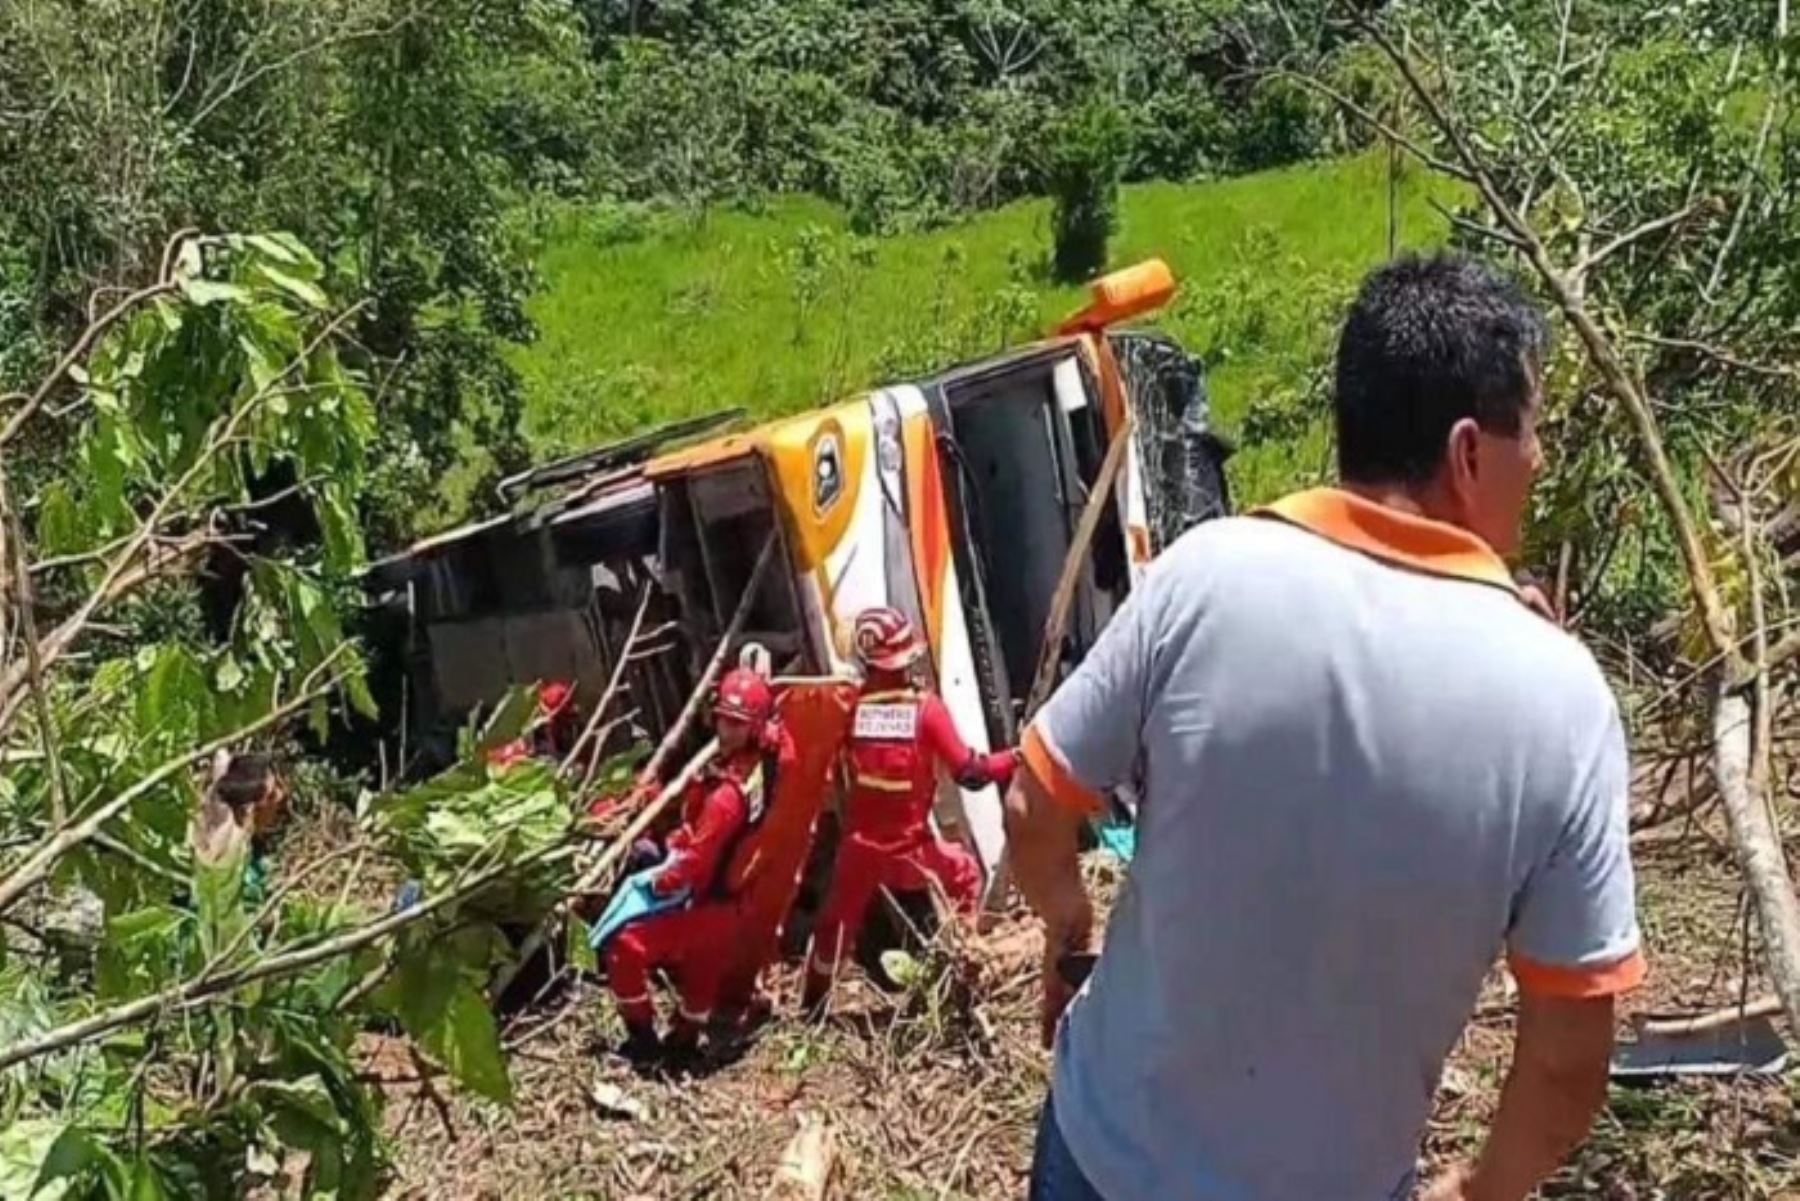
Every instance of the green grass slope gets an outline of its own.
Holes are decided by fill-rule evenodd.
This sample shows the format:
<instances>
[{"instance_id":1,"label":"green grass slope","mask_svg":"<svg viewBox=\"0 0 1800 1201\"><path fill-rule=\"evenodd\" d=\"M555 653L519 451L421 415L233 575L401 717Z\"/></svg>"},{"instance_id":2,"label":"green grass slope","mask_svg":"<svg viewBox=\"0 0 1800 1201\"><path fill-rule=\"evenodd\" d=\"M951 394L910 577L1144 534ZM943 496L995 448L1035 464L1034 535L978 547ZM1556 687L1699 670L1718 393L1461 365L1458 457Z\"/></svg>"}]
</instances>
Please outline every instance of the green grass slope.
<instances>
[{"instance_id":1,"label":"green grass slope","mask_svg":"<svg viewBox=\"0 0 1800 1201\"><path fill-rule=\"evenodd\" d=\"M556 217L539 263L547 284L530 309L542 335L515 360L528 384L527 433L543 454L579 448L673 418L740 404L759 417L791 412L834 400L874 382L920 373L1033 338L1083 301L1083 292L1045 279L1048 202L1022 202L944 229L878 240L853 236L840 212L818 200L783 197L757 212L718 209L699 218L578 208ZM1342 307L1361 274L1387 254L1390 214L1386 159L1360 158L1206 184L1153 183L1125 188L1111 262L1122 265L1155 254L1168 260L1181 284L1177 299L1153 320L1206 362L1216 418L1241 447L1232 469L1241 500L1253 501L1318 476L1327 467L1319 375ZM1455 196L1444 183L1412 170L1399 177L1392 214L1401 246L1441 242L1446 226L1430 202Z\"/></svg>"}]
</instances>

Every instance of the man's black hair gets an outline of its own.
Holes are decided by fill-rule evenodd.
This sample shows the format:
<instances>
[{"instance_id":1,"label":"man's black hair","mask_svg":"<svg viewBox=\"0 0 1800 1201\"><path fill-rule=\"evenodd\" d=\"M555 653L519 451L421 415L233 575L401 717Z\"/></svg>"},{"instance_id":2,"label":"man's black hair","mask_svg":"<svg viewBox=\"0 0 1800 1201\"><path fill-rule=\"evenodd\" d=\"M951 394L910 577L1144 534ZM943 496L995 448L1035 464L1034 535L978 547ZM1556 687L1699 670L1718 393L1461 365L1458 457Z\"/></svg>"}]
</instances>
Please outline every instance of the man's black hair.
<instances>
[{"instance_id":1,"label":"man's black hair","mask_svg":"<svg viewBox=\"0 0 1800 1201\"><path fill-rule=\"evenodd\" d=\"M1369 274L1346 319L1337 350L1335 404L1340 475L1345 482L1372 484L1422 484L1434 477L1444 458L1449 432L1456 422L1471 417L1488 433L1517 435L1549 342L1543 315L1514 282L1481 263L1459 255L1441 254L1430 257L1405 256Z\"/></svg>"},{"instance_id":2,"label":"man's black hair","mask_svg":"<svg viewBox=\"0 0 1800 1201\"><path fill-rule=\"evenodd\" d=\"M233 809L244 809L263 800L274 774L274 766L270 755L252 752L232 755L226 769L214 783L213 787L218 798Z\"/></svg>"}]
</instances>

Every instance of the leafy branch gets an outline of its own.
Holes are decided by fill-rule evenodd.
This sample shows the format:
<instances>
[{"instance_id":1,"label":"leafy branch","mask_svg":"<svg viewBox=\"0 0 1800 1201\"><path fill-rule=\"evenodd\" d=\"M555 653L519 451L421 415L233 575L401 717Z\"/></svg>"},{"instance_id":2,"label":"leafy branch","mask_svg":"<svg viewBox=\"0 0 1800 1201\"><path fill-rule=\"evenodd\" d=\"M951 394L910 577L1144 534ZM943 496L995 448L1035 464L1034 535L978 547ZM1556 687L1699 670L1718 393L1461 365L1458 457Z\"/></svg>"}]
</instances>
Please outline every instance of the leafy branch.
<instances>
[{"instance_id":1,"label":"leafy branch","mask_svg":"<svg viewBox=\"0 0 1800 1201\"><path fill-rule=\"evenodd\" d=\"M256 982L292 976L386 940L442 910L465 902L532 865L555 861L572 856L576 849L567 841L494 866L477 874L457 888L360 927L310 945L280 950L239 968L217 968L145 997L129 1001L0 1049L0 1069L92 1041L174 1009L187 1009L221 1000Z\"/></svg>"},{"instance_id":2,"label":"leafy branch","mask_svg":"<svg viewBox=\"0 0 1800 1201\"><path fill-rule=\"evenodd\" d=\"M171 758L71 825L56 830L38 843L0 882L0 914L8 910L25 893L45 879L62 857L96 836L102 827L127 810L130 806L188 768L281 723L338 685L341 675L328 669L350 646L343 643L312 671L294 696L256 720L178 756Z\"/></svg>"}]
</instances>

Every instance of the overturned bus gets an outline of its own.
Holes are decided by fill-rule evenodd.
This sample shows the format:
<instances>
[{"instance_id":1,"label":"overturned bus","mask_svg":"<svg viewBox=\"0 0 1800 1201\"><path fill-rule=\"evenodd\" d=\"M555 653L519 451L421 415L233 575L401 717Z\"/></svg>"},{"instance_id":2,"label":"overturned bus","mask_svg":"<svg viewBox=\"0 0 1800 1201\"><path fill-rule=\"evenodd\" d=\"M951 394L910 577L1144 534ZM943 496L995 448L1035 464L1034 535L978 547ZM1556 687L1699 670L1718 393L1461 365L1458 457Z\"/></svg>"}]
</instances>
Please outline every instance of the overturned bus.
<instances>
[{"instance_id":1,"label":"overturned bus","mask_svg":"<svg viewBox=\"0 0 1800 1201\"><path fill-rule=\"evenodd\" d=\"M774 569L763 571L741 638L768 647L776 675L832 675L852 670L840 633L864 607L888 604L909 614L930 643L929 672L968 742L982 750L1015 742L1065 558L1112 438L1129 430L1126 458L1082 565L1060 650L1064 670L1078 662L1150 558L1190 525L1228 510L1223 443L1210 429L1198 364L1165 336L1114 327L1165 304L1176 285L1161 261L1150 261L1097 280L1089 303L1045 341L741 432L724 432L725 417L683 424L538 468L501 484L513 512L428 539L371 567L366 581L404 659L403 735L427 765L462 715L514 685L556 678L574 683L578 707L592 704L624 654L619 739L660 735L674 720L739 605L766 540L775 539ZM944 780L937 820L973 846L991 876L1003 849L999 798L993 788L963 792ZM629 638L644 595L649 603L636 641Z\"/></svg>"}]
</instances>

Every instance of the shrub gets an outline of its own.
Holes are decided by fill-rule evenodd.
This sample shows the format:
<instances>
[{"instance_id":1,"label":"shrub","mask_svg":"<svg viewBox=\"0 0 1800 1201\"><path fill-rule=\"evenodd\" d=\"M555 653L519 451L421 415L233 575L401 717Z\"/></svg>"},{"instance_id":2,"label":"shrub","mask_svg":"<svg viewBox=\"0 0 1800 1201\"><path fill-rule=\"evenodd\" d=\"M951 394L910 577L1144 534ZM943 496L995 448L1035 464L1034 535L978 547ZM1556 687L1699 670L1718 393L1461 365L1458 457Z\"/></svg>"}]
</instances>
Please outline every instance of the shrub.
<instances>
[{"instance_id":1,"label":"shrub","mask_svg":"<svg viewBox=\"0 0 1800 1201\"><path fill-rule=\"evenodd\" d=\"M1078 106L1053 134L1046 182L1052 199L1052 268L1057 280L1074 283L1091 277L1105 266L1109 239L1117 226L1118 188L1130 135L1121 110L1107 99L1094 98Z\"/></svg>"}]
</instances>

